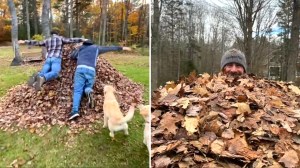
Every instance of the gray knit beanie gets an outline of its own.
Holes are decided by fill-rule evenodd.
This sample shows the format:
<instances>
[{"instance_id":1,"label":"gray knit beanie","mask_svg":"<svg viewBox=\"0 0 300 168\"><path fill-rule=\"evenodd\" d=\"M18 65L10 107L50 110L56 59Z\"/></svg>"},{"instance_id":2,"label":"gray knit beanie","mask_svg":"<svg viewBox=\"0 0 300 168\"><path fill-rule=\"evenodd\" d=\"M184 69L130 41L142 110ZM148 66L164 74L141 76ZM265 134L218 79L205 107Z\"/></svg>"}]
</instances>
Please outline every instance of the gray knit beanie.
<instances>
[{"instance_id":1,"label":"gray knit beanie","mask_svg":"<svg viewBox=\"0 0 300 168\"><path fill-rule=\"evenodd\" d=\"M244 53L243 54L240 50L236 49L231 49L227 51L226 51L222 57L221 60L221 71L225 66L226 64L233 63L237 63L243 66L246 73L247 66L246 61L246 59Z\"/></svg>"}]
</instances>

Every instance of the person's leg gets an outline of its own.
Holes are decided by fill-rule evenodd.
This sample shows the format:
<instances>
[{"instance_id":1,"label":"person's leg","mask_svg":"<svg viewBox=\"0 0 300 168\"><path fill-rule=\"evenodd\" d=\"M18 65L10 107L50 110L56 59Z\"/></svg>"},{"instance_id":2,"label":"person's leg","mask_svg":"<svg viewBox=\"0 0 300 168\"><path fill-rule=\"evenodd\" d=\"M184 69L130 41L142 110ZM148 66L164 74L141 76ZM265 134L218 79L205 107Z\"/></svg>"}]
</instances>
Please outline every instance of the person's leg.
<instances>
[{"instance_id":1,"label":"person's leg","mask_svg":"<svg viewBox=\"0 0 300 168\"><path fill-rule=\"evenodd\" d=\"M44 74L48 73L51 69L51 57L48 57L45 62L41 70L38 74L40 76L44 76Z\"/></svg>"},{"instance_id":2,"label":"person's leg","mask_svg":"<svg viewBox=\"0 0 300 168\"><path fill-rule=\"evenodd\" d=\"M94 108L94 101L92 91L94 90L92 89L95 81L95 71L94 71L87 69L87 73L85 74L86 82L84 90L85 93L88 98L88 105L92 108Z\"/></svg>"},{"instance_id":3,"label":"person's leg","mask_svg":"<svg viewBox=\"0 0 300 168\"><path fill-rule=\"evenodd\" d=\"M45 61L45 62L40 72L37 72L33 73L33 75L29 77L28 81L27 82L28 85L30 86L34 86L34 85L36 82L38 78L38 76L44 76L44 74L50 71L51 67L51 59L49 58L48 57Z\"/></svg>"},{"instance_id":4,"label":"person's leg","mask_svg":"<svg viewBox=\"0 0 300 168\"><path fill-rule=\"evenodd\" d=\"M72 112L71 112L69 120L71 120L79 116L79 112L81 97L82 99L83 89L85 85L85 80L86 80L84 76L84 71L83 73L82 69L76 69L75 75L74 78L74 84L73 99L73 103Z\"/></svg>"},{"instance_id":5,"label":"person's leg","mask_svg":"<svg viewBox=\"0 0 300 168\"><path fill-rule=\"evenodd\" d=\"M31 75L33 76L30 76L27 82L28 85L33 87L35 83L37 80L37 78L39 74L40 73L36 72Z\"/></svg>"},{"instance_id":6,"label":"person's leg","mask_svg":"<svg viewBox=\"0 0 300 168\"><path fill-rule=\"evenodd\" d=\"M61 70L61 58L56 57L52 57L51 62L51 70L47 73L44 74L45 80L48 81L54 79L58 77Z\"/></svg>"},{"instance_id":7,"label":"person's leg","mask_svg":"<svg viewBox=\"0 0 300 168\"><path fill-rule=\"evenodd\" d=\"M42 86L44 83L45 82L53 79L58 77L59 73L61 70L61 58L56 57L52 57L50 58L50 62L51 68L50 66L50 71L41 75L37 78L37 82L35 87L37 91L38 90L41 90Z\"/></svg>"}]
</instances>

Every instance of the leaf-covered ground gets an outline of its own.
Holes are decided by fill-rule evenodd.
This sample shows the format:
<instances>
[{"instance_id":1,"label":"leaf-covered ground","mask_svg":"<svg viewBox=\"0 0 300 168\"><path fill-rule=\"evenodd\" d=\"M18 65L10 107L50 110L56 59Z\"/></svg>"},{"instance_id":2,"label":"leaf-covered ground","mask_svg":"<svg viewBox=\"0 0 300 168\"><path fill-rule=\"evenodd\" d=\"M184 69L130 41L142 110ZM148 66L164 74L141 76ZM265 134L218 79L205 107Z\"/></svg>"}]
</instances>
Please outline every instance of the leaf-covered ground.
<instances>
[{"instance_id":1,"label":"leaf-covered ground","mask_svg":"<svg viewBox=\"0 0 300 168\"><path fill-rule=\"evenodd\" d=\"M85 97L83 98L80 111L81 117L76 121L71 122L67 120L72 108L73 78L76 67L76 61L69 58L69 54L74 46L65 46L63 54L62 67L61 75L58 79L45 83L42 90L37 92L34 88L30 87L25 84L16 86L8 91L8 92L2 99L0 106L0 127L2 130L17 131L15 130L26 128L33 132L43 135L50 129L52 125L58 125L60 126L67 125L71 127L71 131L76 132L83 130L87 130L91 132L95 131L93 124L102 118L103 90L103 86L106 84L111 84L115 86L118 93L118 97L122 110L126 112L131 102L134 101L142 102L143 88L140 84L135 83L119 72L104 59L100 57L96 68L96 73L97 75L94 86L94 96L96 104L95 108L91 109L87 108L87 101Z\"/></svg>"},{"instance_id":2,"label":"leaf-covered ground","mask_svg":"<svg viewBox=\"0 0 300 168\"><path fill-rule=\"evenodd\" d=\"M157 90L154 94L152 100L152 152L151 160L152 167L201 167L205 168L218 167L253 167L257 168L268 167L300 167L300 89L293 85L287 83L281 82L270 81L246 75L236 78L219 75L212 76L205 74L197 76L193 72L191 75L177 83L169 82L163 87Z\"/></svg>"},{"instance_id":3,"label":"leaf-covered ground","mask_svg":"<svg viewBox=\"0 0 300 168\"><path fill-rule=\"evenodd\" d=\"M146 146L143 143L143 137L144 119L136 112L134 118L128 123L129 127L129 136L125 136L123 132L117 132L115 142L110 139L108 129L102 129L102 118L90 124L94 126L92 132L97 131L94 135L89 133L91 132L85 129L79 133L73 133L77 129L71 128L67 125L63 126L56 125L52 126L47 133L40 132L34 129L24 129L13 133L6 131L0 131L0 167L113 167L117 168L130 167L148 167L149 163L149 157ZM149 81L149 75L148 56L141 56L135 53L111 52L103 55L116 69L135 81L143 85L146 93L144 93L145 101L148 101L147 96L149 92L147 88ZM0 57L0 96L4 99L4 93L8 92L7 88L24 83L32 72L39 70L41 65L36 64L24 65L16 67L10 67L9 65L12 59L12 46L1 48ZM27 50L24 45L20 47L22 51ZM134 72L127 71L127 69L132 69L136 67ZM27 51L30 52L32 48Z\"/></svg>"}]
</instances>

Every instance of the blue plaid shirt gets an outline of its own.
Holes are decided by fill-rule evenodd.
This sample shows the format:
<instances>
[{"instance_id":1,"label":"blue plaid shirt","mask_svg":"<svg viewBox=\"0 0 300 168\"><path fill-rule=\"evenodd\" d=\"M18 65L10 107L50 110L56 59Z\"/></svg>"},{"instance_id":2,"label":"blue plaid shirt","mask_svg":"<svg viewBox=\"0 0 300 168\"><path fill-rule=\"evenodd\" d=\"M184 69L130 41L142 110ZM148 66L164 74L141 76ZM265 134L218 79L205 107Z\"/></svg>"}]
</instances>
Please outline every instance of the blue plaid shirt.
<instances>
[{"instance_id":1,"label":"blue plaid shirt","mask_svg":"<svg viewBox=\"0 0 300 168\"><path fill-rule=\"evenodd\" d=\"M41 46L45 46L47 50L46 57L46 58L51 57L62 57L62 52L63 46L64 44L75 43L83 42L86 39L82 38L67 38L53 34L51 37L43 41L38 42L40 41L30 40L26 41L25 40L26 44L30 45Z\"/></svg>"}]
</instances>

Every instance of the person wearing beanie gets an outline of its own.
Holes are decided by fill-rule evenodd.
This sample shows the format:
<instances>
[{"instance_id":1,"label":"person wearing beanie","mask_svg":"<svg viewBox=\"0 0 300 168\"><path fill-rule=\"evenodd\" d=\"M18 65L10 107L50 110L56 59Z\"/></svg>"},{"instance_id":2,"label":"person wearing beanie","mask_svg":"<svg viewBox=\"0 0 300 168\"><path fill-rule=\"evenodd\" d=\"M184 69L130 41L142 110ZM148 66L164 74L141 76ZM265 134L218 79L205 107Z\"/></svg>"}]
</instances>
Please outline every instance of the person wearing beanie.
<instances>
[{"instance_id":1,"label":"person wearing beanie","mask_svg":"<svg viewBox=\"0 0 300 168\"><path fill-rule=\"evenodd\" d=\"M92 41L91 40L87 40L76 50L71 53L71 58L73 59L77 59L77 65L74 77L73 103L73 105L71 113L68 120L72 120L78 117L79 117L79 112L80 104L83 93L84 92L88 99L88 103L89 107L93 108L94 106L94 102L92 93L93 89L92 89L95 81L97 58L99 54L102 54L106 52L113 51L117 51L124 50L131 51L131 48L127 47L111 46L102 46L94 45Z\"/></svg>"},{"instance_id":2,"label":"person wearing beanie","mask_svg":"<svg viewBox=\"0 0 300 168\"><path fill-rule=\"evenodd\" d=\"M25 43L29 45L41 46L45 47L47 52L45 57L46 57L45 63L44 64L40 72L36 73L35 73L29 78L28 82L27 82L29 86L35 87L37 91L41 90L42 86L45 82L49 81L58 77L61 70L61 62L63 46L64 44L77 43L82 42L87 40L89 39L79 38L66 38L58 35L58 32L55 30L50 31L51 36L45 40L41 41L29 40L21 40L17 43L23 44Z\"/></svg>"},{"instance_id":3,"label":"person wearing beanie","mask_svg":"<svg viewBox=\"0 0 300 168\"><path fill-rule=\"evenodd\" d=\"M224 74L235 75L241 75L245 73L246 73L247 65L245 55L240 50L236 49L231 49L227 51L226 51L222 57L221 60L221 70Z\"/></svg>"}]
</instances>

